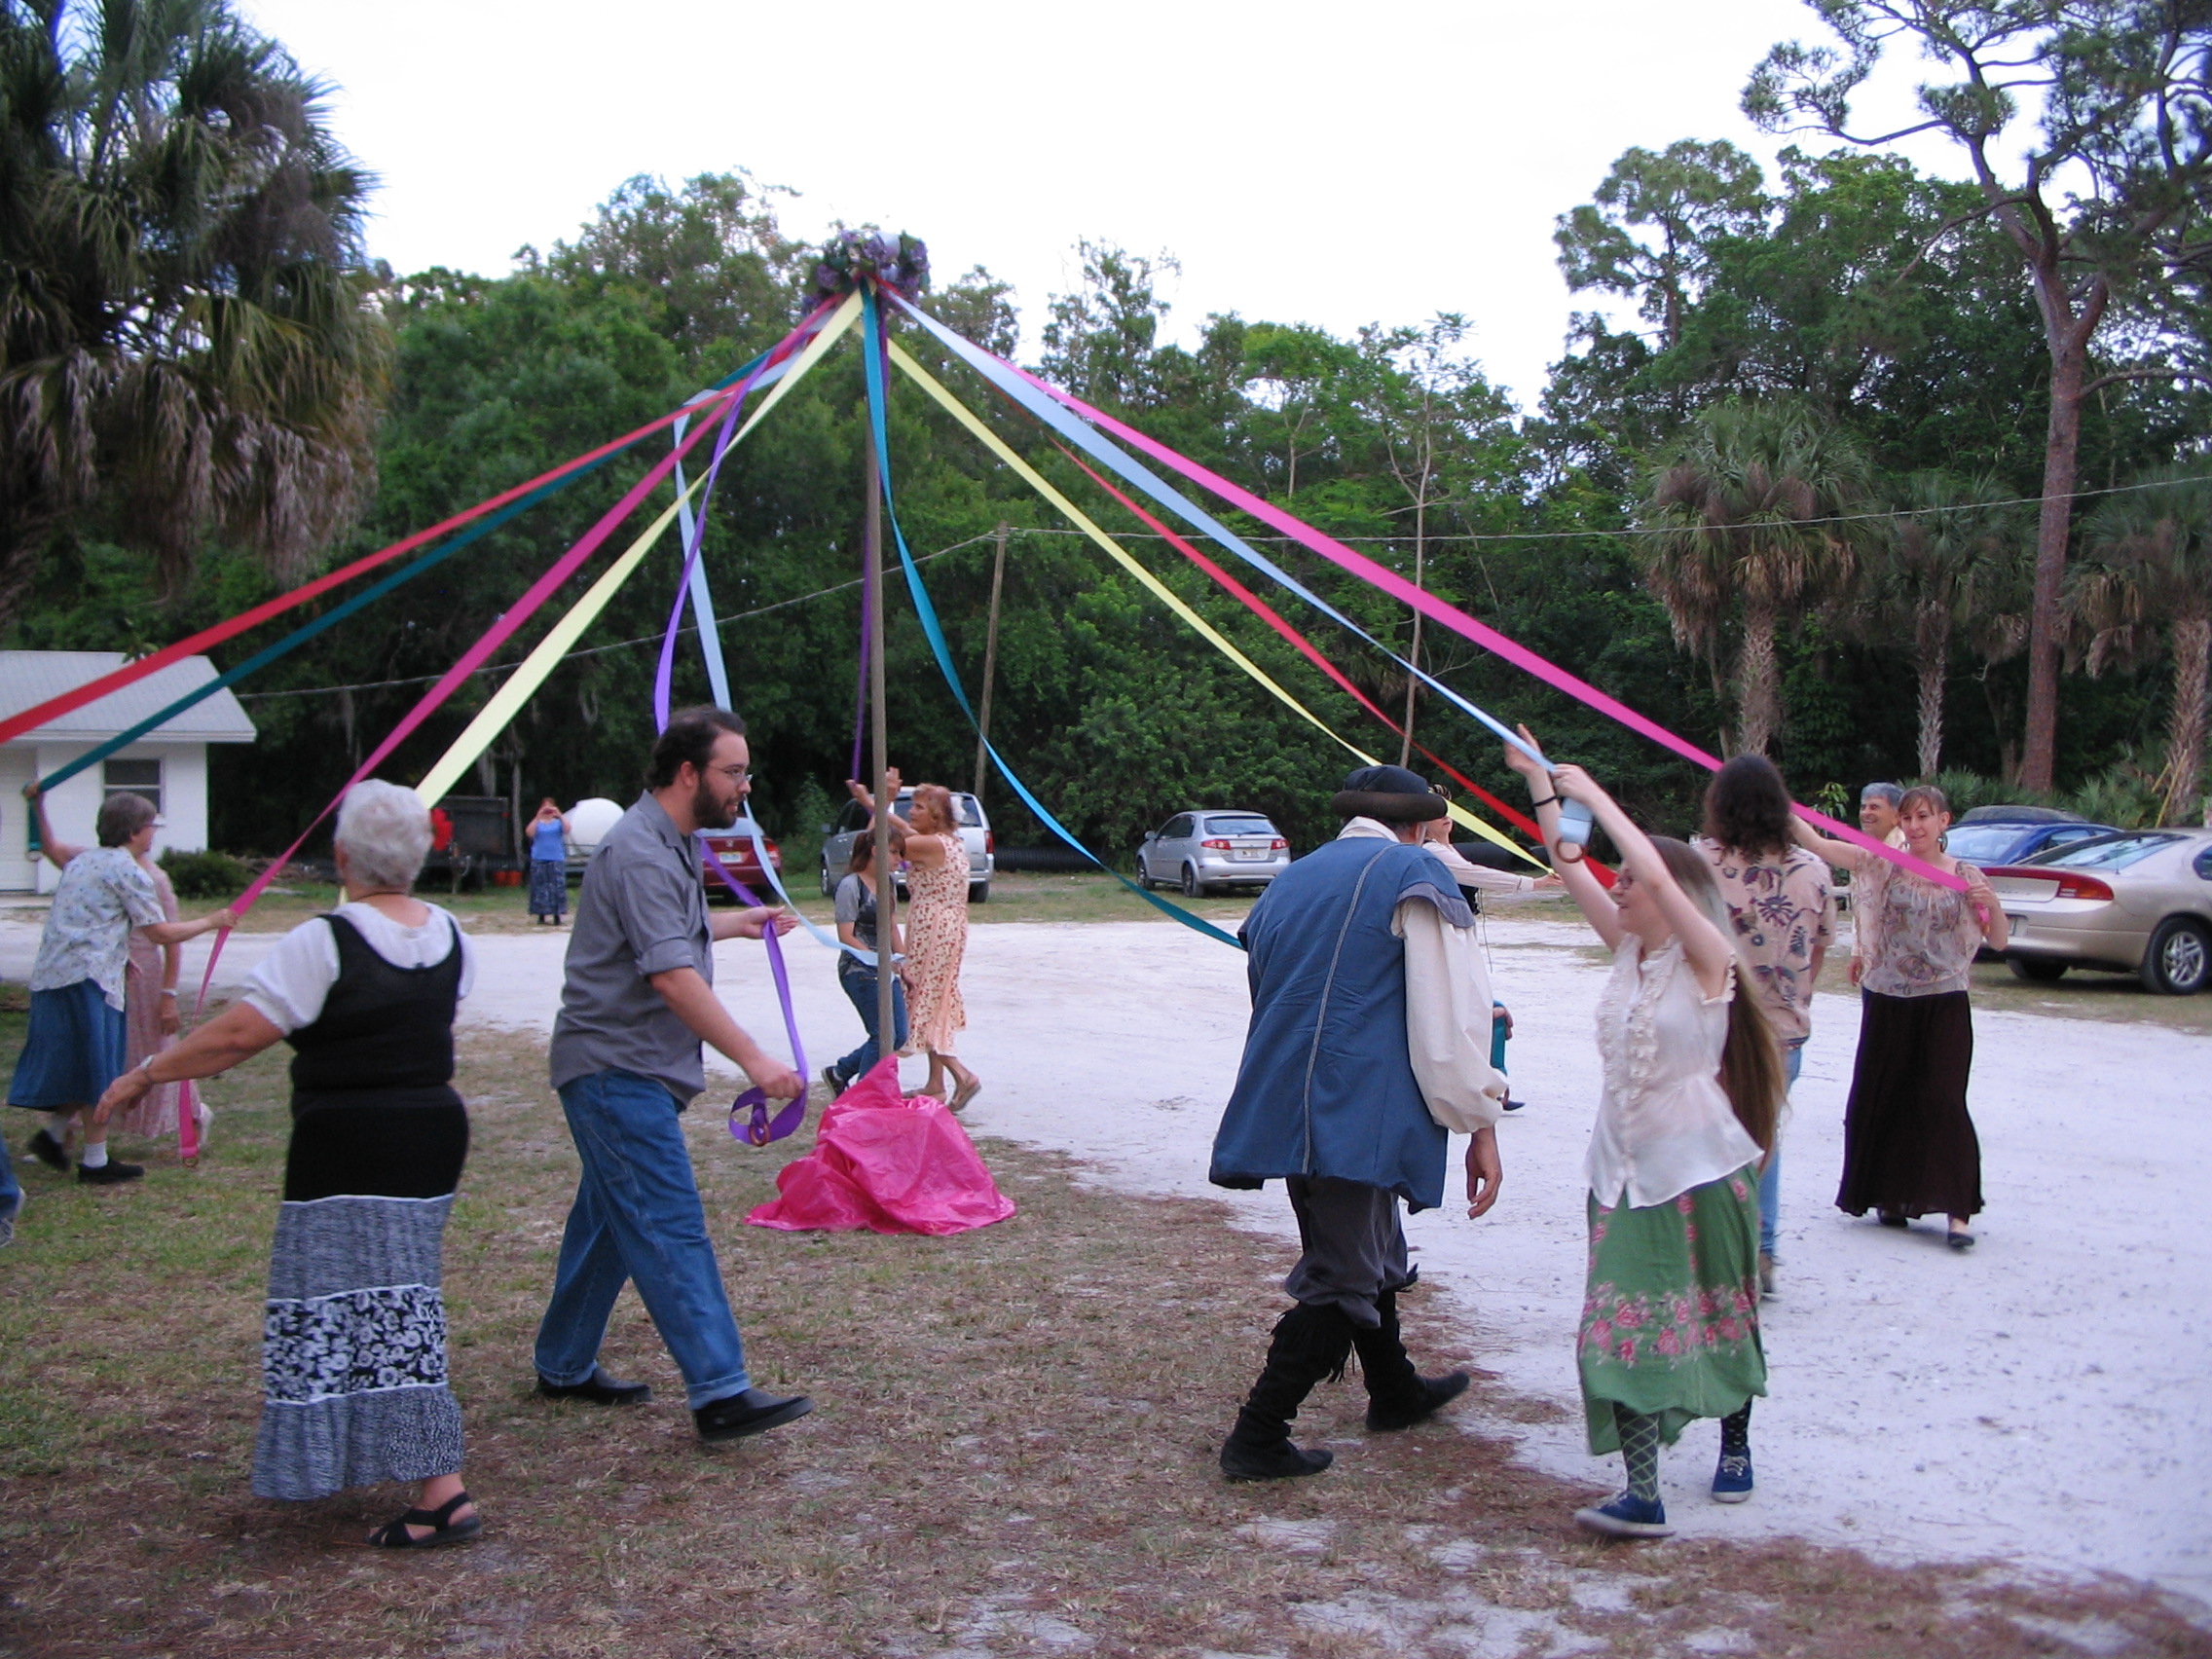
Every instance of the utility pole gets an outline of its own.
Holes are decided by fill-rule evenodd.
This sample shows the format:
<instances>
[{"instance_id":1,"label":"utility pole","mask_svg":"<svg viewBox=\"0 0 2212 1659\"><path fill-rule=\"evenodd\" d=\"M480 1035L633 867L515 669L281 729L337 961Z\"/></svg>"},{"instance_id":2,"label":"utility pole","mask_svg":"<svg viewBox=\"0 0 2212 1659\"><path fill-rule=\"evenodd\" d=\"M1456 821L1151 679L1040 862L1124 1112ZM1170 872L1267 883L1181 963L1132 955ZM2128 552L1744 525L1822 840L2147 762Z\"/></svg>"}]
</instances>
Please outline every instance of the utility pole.
<instances>
[{"instance_id":1,"label":"utility pole","mask_svg":"<svg viewBox=\"0 0 2212 1659\"><path fill-rule=\"evenodd\" d=\"M869 696L871 706L873 796L875 804L872 831L876 899L877 1030L879 1058L895 1051L893 950L897 913L896 884L891 862L890 817L896 804L889 793L884 633L884 575L881 547L880 484L872 420L866 430L864 456L865 483L864 580L870 598Z\"/></svg>"},{"instance_id":2,"label":"utility pole","mask_svg":"<svg viewBox=\"0 0 2212 1659\"><path fill-rule=\"evenodd\" d=\"M1424 590L1425 537L1425 516L1427 473L1424 465L1420 494L1416 500L1416 566L1414 580L1417 590ZM1416 716L1416 699L1419 681L1409 671L1399 765L1410 768ZM1416 669L1419 665L1423 613L1417 606L1413 611L1411 639L1408 661Z\"/></svg>"},{"instance_id":3,"label":"utility pole","mask_svg":"<svg viewBox=\"0 0 2212 1659\"><path fill-rule=\"evenodd\" d=\"M987 776L988 743L1002 589L1010 526L1002 520L994 534L995 547L980 704L974 793L979 802L982 798Z\"/></svg>"}]
</instances>

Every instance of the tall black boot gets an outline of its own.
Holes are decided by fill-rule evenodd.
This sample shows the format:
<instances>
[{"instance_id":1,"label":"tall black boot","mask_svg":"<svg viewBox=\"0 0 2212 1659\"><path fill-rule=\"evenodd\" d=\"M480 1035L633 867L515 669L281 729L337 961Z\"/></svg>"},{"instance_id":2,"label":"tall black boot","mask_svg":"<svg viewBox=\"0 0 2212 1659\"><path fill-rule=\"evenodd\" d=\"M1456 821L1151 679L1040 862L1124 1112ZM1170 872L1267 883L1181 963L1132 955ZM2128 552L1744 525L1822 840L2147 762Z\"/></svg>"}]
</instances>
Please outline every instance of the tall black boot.
<instances>
[{"instance_id":1,"label":"tall black boot","mask_svg":"<svg viewBox=\"0 0 2212 1659\"><path fill-rule=\"evenodd\" d=\"M1372 1431L1400 1430L1423 1420L1469 1386L1470 1377L1458 1370L1438 1378L1423 1378L1418 1373L1403 1345L1394 1291L1384 1291L1376 1301L1381 1323L1375 1331L1355 1326L1353 1340L1371 1400L1365 1422Z\"/></svg>"},{"instance_id":2,"label":"tall black boot","mask_svg":"<svg viewBox=\"0 0 2212 1659\"><path fill-rule=\"evenodd\" d=\"M1301 1304L1284 1313L1275 1326L1265 1369L1250 1393L1220 1455L1221 1468L1232 1481L1291 1478L1318 1473L1334 1460L1329 1451L1301 1451L1288 1438L1289 1423L1314 1384L1326 1377L1341 1378L1351 1353L1354 1327L1347 1316L1336 1307Z\"/></svg>"}]
</instances>

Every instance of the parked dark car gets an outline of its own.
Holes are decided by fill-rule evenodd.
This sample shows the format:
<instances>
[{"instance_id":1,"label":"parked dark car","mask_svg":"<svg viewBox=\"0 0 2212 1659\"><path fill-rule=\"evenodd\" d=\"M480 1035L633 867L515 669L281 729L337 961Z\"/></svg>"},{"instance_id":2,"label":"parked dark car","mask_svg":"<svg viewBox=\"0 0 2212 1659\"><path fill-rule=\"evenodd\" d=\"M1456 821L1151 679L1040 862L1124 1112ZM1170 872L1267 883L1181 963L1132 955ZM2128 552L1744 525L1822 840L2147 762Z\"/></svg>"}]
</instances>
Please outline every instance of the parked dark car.
<instances>
[{"instance_id":1,"label":"parked dark car","mask_svg":"<svg viewBox=\"0 0 2212 1659\"><path fill-rule=\"evenodd\" d=\"M1994 805L1973 808L1958 817L1945 836L1945 849L1952 857L1982 866L2016 864L2058 848L2115 832L2114 827L2097 824L2066 811L2031 806Z\"/></svg>"}]
</instances>

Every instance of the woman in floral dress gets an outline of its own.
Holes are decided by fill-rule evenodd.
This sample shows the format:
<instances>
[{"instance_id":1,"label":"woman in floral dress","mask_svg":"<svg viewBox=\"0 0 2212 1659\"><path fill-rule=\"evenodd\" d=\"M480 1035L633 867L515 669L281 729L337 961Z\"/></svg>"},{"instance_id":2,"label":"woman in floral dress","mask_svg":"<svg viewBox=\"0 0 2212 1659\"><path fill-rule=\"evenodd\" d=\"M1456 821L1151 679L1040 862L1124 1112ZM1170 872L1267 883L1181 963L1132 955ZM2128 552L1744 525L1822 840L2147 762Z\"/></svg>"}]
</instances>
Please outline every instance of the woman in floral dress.
<instances>
[{"instance_id":1,"label":"woman in floral dress","mask_svg":"<svg viewBox=\"0 0 2212 1659\"><path fill-rule=\"evenodd\" d=\"M1885 1226L1904 1228L1913 1216L1946 1214L1950 1248L1972 1249L1971 1218L1982 1208L1978 1140L1967 1104L1973 1042L1968 988L1971 966L1982 944L2001 952L2009 939L2007 919L1982 871L1944 853L1941 839L1952 819L1941 791L1925 786L1905 791L1898 808L1908 853L1966 883L1965 892L1936 884L1854 844L1820 835L1799 822L1797 839L1830 863L1854 870L1852 904L1859 943L1862 1017L1853 1084L1846 1114L1844 1168L1836 1203L1853 1216L1874 1209Z\"/></svg>"},{"instance_id":2,"label":"woman in floral dress","mask_svg":"<svg viewBox=\"0 0 2212 1659\"><path fill-rule=\"evenodd\" d=\"M1589 1277L1576 1352L1592 1453L1622 1452L1628 1489L1608 1502L1577 1511L1577 1523L1604 1535L1656 1537L1670 1534L1658 1485L1659 1449L1695 1418L1722 1419L1721 1455L1711 1494L1724 1503L1744 1500L1753 1490L1748 1432L1751 1398L1766 1391L1757 1311L1757 1168L1784 1090L1781 1056L1755 997L1738 993L1738 960L1728 914L1706 860L1683 842L1646 836L1580 767L1563 767L1550 777L1529 756L1509 748L1506 759L1529 780L1547 846L1584 916L1616 957L1597 1016L1604 1088L1588 1156ZM1609 893L1558 834L1560 798L1585 803L1621 855L1622 866Z\"/></svg>"},{"instance_id":3,"label":"woman in floral dress","mask_svg":"<svg viewBox=\"0 0 2212 1659\"><path fill-rule=\"evenodd\" d=\"M954 1037L967 1023L959 980L967 936L968 856L958 830L950 791L937 784L915 786L904 820L894 810L889 821L894 855L907 862L910 906L904 929L906 962L902 976L907 991L909 1041L903 1053L920 1048L928 1052L931 1070L921 1092L946 1101L955 1112L964 1108L982 1088L981 1080L953 1053ZM849 781L849 790L873 815L874 799L860 783ZM895 803L902 787L896 768L886 770L887 788ZM948 1072L955 1087L949 1098L942 1092Z\"/></svg>"}]
</instances>

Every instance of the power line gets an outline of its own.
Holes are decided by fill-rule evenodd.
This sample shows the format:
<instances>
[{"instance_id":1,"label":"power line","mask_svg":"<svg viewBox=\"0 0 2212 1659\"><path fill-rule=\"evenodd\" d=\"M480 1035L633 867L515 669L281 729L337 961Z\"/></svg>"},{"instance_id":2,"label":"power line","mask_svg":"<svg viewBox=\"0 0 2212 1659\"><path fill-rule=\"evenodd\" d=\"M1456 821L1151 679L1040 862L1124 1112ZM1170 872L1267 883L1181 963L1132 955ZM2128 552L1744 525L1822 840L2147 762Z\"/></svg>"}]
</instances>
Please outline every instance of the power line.
<instances>
[{"instance_id":1,"label":"power line","mask_svg":"<svg viewBox=\"0 0 2212 1659\"><path fill-rule=\"evenodd\" d=\"M430 683L444 678L438 674L372 682L286 690L273 690L236 694L240 701L401 687ZM717 625L748 619L862 586L863 579L858 578L745 611L716 618ZM558 660L565 662L661 642L663 635L659 633L568 652ZM915 564L926 564L991 538L990 532L917 558ZM510 673L522 664L510 663L480 668L471 678ZM680 635L696 634L696 624L684 623L678 631Z\"/></svg>"}]
</instances>

